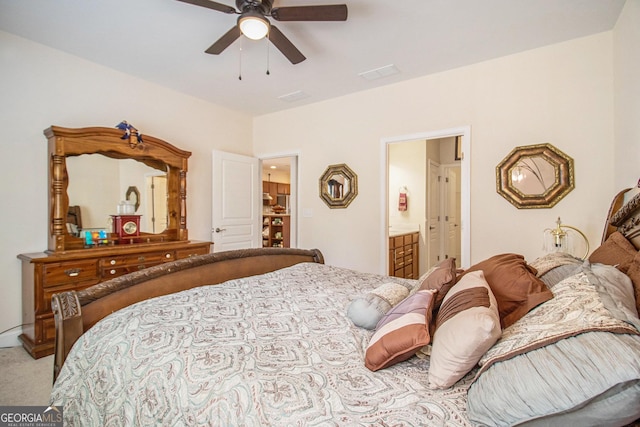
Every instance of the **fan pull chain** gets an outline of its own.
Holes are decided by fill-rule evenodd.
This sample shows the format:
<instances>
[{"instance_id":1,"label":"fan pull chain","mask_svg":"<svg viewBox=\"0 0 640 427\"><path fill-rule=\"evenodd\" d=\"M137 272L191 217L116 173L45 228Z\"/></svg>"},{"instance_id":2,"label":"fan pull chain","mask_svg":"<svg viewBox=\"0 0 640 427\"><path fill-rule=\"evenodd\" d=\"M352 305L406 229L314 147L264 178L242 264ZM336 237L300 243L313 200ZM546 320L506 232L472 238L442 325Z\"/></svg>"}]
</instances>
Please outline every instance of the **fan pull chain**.
<instances>
[{"instance_id":1,"label":"fan pull chain","mask_svg":"<svg viewBox=\"0 0 640 427\"><path fill-rule=\"evenodd\" d=\"M242 44L243 46L243 41L241 37L240 41L239 56L239 74L238 79L241 80L242 80L242 53L243 49Z\"/></svg>"},{"instance_id":2,"label":"fan pull chain","mask_svg":"<svg viewBox=\"0 0 640 427\"><path fill-rule=\"evenodd\" d=\"M270 57L269 55L270 51L270 47L269 49L270 43L270 38L268 34L267 39L267 44L266 42L267 50L267 60L266 75L270 75L270 69L269 71L270 65L269 61Z\"/></svg>"}]
</instances>

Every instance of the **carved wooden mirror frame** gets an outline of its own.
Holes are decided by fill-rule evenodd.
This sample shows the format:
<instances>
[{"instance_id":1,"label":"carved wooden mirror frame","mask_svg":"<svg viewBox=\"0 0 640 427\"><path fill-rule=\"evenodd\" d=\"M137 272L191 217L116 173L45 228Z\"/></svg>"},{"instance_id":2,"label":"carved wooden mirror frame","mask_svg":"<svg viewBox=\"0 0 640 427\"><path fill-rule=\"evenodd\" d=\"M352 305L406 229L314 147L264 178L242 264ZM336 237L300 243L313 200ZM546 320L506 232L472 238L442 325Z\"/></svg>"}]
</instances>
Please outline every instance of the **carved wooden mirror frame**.
<instances>
[{"instance_id":1,"label":"carved wooden mirror frame","mask_svg":"<svg viewBox=\"0 0 640 427\"><path fill-rule=\"evenodd\" d=\"M330 209L345 208L354 200L358 193L357 182L357 175L345 164L329 165L319 180L319 189L320 197L327 205Z\"/></svg>"},{"instance_id":2,"label":"carved wooden mirror frame","mask_svg":"<svg viewBox=\"0 0 640 427\"><path fill-rule=\"evenodd\" d=\"M496 182L497 192L516 207L520 209L527 208L551 208L569 193L575 187L574 168L573 159L552 145L547 143L543 144L515 147L496 167ZM528 187L534 189L528 191Z\"/></svg>"},{"instance_id":3,"label":"carved wooden mirror frame","mask_svg":"<svg viewBox=\"0 0 640 427\"><path fill-rule=\"evenodd\" d=\"M71 235L67 232L66 221L69 202L67 191L69 179L66 167L66 157L85 154L100 154L117 159L133 159L144 163L152 168L165 170L167 174L167 200L168 226L162 233L144 235L146 243L188 240L186 201L186 187L187 161L191 153L180 149L160 139L145 135L142 144L136 141L137 135L132 134L129 138L123 138L123 131L115 128L97 127L81 128L73 129L53 126L43 131L48 140L49 162L49 228L48 251L55 252L85 248L83 239Z\"/></svg>"}]
</instances>

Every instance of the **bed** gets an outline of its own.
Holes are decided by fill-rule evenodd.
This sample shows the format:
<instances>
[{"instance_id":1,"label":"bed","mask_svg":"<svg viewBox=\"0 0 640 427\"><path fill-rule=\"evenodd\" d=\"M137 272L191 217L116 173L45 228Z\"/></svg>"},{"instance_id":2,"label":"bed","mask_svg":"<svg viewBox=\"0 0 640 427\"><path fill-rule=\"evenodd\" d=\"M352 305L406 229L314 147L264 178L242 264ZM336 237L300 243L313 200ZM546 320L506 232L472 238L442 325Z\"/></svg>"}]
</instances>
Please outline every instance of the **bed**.
<instances>
[{"instance_id":1,"label":"bed","mask_svg":"<svg viewBox=\"0 0 640 427\"><path fill-rule=\"evenodd\" d=\"M405 426L562 425L624 426L640 418L640 323L637 306L640 295L640 258L637 239L640 203L627 192L618 195L611 206L602 242L586 262L559 252L528 261L513 253L498 254L460 273L450 261L440 263L417 280L367 274L324 264L322 254L316 250L266 248L205 255L146 269L81 291L55 295L52 301L56 320L55 380L50 404L63 407L65 425L287 425L350 426L354 425Z\"/></svg>"}]
</instances>

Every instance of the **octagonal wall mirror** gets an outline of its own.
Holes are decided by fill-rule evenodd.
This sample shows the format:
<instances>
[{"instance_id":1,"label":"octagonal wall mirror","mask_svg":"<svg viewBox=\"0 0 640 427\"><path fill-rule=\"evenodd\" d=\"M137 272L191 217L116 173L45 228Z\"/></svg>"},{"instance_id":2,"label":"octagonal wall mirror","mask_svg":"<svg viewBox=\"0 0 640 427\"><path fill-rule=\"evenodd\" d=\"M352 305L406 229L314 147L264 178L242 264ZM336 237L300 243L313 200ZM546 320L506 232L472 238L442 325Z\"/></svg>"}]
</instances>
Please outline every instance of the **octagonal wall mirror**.
<instances>
[{"instance_id":1,"label":"octagonal wall mirror","mask_svg":"<svg viewBox=\"0 0 640 427\"><path fill-rule=\"evenodd\" d=\"M320 198L331 208L346 208L353 200L357 195L357 175L345 164L329 165L319 180L320 194Z\"/></svg>"},{"instance_id":2,"label":"octagonal wall mirror","mask_svg":"<svg viewBox=\"0 0 640 427\"><path fill-rule=\"evenodd\" d=\"M497 192L516 207L520 209L527 208L551 208L569 193L575 186L573 159L552 145L546 143L542 144L516 147L496 166L496 180Z\"/></svg>"}]
</instances>

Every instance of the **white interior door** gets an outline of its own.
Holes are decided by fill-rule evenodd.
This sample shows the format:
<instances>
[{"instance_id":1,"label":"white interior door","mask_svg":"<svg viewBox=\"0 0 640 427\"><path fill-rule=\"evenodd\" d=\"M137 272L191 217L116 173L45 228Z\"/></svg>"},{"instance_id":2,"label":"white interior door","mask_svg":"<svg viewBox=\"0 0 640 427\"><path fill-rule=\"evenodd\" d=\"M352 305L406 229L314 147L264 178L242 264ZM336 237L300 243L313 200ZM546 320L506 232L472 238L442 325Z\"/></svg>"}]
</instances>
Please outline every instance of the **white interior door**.
<instances>
[{"instance_id":1,"label":"white interior door","mask_svg":"<svg viewBox=\"0 0 640 427\"><path fill-rule=\"evenodd\" d=\"M441 195L439 179L440 175L440 165L430 159L428 164L427 185L427 249L428 253L427 257L428 261L427 269L432 267L439 261L441 248L440 215L440 199Z\"/></svg>"},{"instance_id":2,"label":"white interior door","mask_svg":"<svg viewBox=\"0 0 640 427\"><path fill-rule=\"evenodd\" d=\"M213 155L212 180L212 231L213 251L218 252L236 249L257 248L262 246L261 233L262 187L259 160L255 158L214 150Z\"/></svg>"},{"instance_id":3,"label":"white interior door","mask_svg":"<svg viewBox=\"0 0 640 427\"><path fill-rule=\"evenodd\" d=\"M444 253L446 258L455 258L457 266L460 267L461 247L461 210L460 206L461 194L460 177L460 166L444 166L445 186L444 196L446 200L445 205L445 225L446 231L445 248Z\"/></svg>"},{"instance_id":4,"label":"white interior door","mask_svg":"<svg viewBox=\"0 0 640 427\"><path fill-rule=\"evenodd\" d=\"M167 180L166 173L160 174L147 175L145 178L146 180L145 196L146 204L145 210L146 214L142 218L145 225L144 230L153 233L159 233L166 229L168 224L167 209Z\"/></svg>"}]
</instances>

